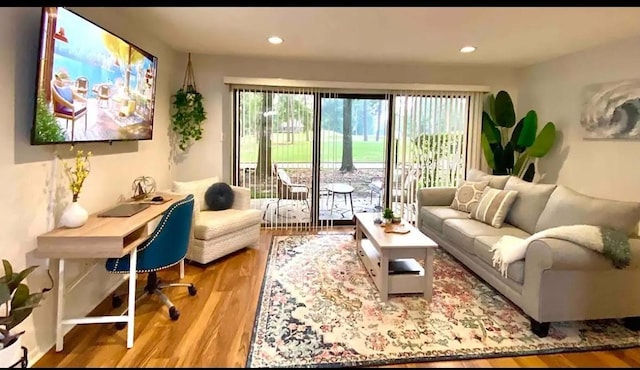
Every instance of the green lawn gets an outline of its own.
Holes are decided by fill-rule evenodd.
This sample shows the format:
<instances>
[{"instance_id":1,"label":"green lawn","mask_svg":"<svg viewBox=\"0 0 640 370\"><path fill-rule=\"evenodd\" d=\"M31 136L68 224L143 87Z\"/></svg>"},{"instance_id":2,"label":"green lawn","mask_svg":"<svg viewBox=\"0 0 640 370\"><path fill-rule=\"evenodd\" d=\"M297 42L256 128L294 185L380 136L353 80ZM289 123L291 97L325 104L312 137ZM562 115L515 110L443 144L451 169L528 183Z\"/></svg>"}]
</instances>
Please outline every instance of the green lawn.
<instances>
[{"instance_id":1,"label":"green lawn","mask_svg":"<svg viewBox=\"0 0 640 370\"><path fill-rule=\"evenodd\" d=\"M286 134L278 133L272 135L272 162L302 163L307 163L311 162L312 156L312 143L306 140L305 134L300 133L295 135L293 144L286 142ZM353 136L353 157L354 163L365 162L380 162L384 161L384 142L385 138L381 137L380 141L376 142L374 137L370 137L368 142L363 141L362 137ZM342 158L342 135L335 133L331 133L324 136L321 145L321 162L340 162ZM240 156L240 162L247 163L257 163L258 145L255 136L244 136L241 141Z\"/></svg>"}]
</instances>

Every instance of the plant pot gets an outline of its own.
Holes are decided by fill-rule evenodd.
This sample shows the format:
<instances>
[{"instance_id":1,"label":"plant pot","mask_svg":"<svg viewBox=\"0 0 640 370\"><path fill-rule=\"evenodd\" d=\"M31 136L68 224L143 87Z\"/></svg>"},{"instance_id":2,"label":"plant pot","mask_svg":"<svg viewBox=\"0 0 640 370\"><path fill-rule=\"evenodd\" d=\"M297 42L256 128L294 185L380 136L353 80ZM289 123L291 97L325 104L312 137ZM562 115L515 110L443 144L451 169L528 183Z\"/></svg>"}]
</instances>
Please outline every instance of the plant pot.
<instances>
[{"instance_id":1,"label":"plant pot","mask_svg":"<svg viewBox=\"0 0 640 370\"><path fill-rule=\"evenodd\" d=\"M60 225L65 227L74 228L80 227L85 224L88 218L88 213L77 201L73 201L64 210L60 220Z\"/></svg>"},{"instance_id":2,"label":"plant pot","mask_svg":"<svg viewBox=\"0 0 640 370\"><path fill-rule=\"evenodd\" d=\"M12 344L5 348L0 349L0 368L8 368L16 364L22 359L23 355L22 342L21 337L18 337Z\"/></svg>"}]
</instances>

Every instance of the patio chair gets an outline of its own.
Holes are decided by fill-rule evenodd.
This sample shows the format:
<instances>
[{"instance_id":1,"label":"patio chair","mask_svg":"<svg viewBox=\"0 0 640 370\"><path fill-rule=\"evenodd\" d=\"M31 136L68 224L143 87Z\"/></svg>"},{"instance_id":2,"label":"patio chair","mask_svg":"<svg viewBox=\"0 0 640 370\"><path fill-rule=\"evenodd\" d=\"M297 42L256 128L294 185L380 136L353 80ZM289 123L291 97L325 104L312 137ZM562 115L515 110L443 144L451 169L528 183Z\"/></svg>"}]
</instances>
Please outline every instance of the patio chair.
<instances>
[{"instance_id":1,"label":"patio chair","mask_svg":"<svg viewBox=\"0 0 640 370\"><path fill-rule=\"evenodd\" d=\"M71 141L74 141L74 128L76 120L84 116L85 126L85 132L87 128L87 107L85 98L71 89L71 87L65 85L59 80L53 79L50 84L51 88L51 97L54 109L53 113L55 117L66 119L66 129L70 120L72 124L71 133Z\"/></svg>"},{"instance_id":2,"label":"patio chair","mask_svg":"<svg viewBox=\"0 0 640 370\"><path fill-rule=\"evenodd\" d=\"M292 200L304 202L308 211L310 208L308 200L310 195L310 190L308 186L304 184L293 183L288 174L284 169L278 168L277 164L273 163L273 170L274 174L277 178L276 193L277 193L276 210L276 216L278 216L281 200Z\"/></svg>"},{"instance_id":3,"label":"patio chair","mask_svg":"<svg viewBox=\"0 0 640 370\"><path fill-rule=\"evenodd\" d=\"M109 107L109 103L111 95L111 89L109 85L105 84L101 84L97 86L96 90L98 101L98 106L102 108L102 103L105 102L107 103L107 108Z\"/></svg>"},{"instance_id":4,"label":"patio chair","mask_svg":"<svg viewBox=\"0 0 640 370\"><path fill-rule=\"evenodd\" d=\"M86 95L88 91L88 80L86 77L83 76L79 77L75 80L75 90L76 92L84 97L86 97Z\"/></svg>"}]
</instances>

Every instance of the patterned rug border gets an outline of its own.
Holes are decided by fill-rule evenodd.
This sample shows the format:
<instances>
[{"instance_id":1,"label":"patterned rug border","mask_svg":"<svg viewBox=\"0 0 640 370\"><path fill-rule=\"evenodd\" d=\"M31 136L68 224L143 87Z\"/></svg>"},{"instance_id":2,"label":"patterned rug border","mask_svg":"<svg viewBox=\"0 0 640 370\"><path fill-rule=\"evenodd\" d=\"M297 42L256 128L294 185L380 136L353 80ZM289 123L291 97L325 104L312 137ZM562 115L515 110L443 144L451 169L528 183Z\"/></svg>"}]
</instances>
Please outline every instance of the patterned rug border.
<instances>
[{"instance_id":1,"label":"patterned rug border","mask_svg":"<svg viewBox=\"0 0 640 370\"><path fill-rule=\"evenodd\" d=\"M640 343L616 344L578 348L558 348L540 349L495 353L462 354L458 355L449 355L433 357L420 357L391 360L373 360L340 362L309 364L294 364L286 366L269 366L275 368L321 368L344 367L359 367L389 365L446 361L460 360L489 359L509 357L518 357L534 355L545 355L563 353L570 353L591 352L635 348L640 347ZM250 340L250 346L245 363L245 368L250 368L253 354L255 347L254 342L259 323L265 286L267 282L267 278L270 267L272 252L276 239L302 235L309 236L309 235L318 236L330 234L333 235L347 235L352 236L354 232L323 232L320 234L302 234L272 235L271 238L265 268L258 299L258 303ZM453 257L464 269L475 276L492 290L503 297L512 305L515 305L476 274L463 264Z\"/></svg>"}]
</instances>

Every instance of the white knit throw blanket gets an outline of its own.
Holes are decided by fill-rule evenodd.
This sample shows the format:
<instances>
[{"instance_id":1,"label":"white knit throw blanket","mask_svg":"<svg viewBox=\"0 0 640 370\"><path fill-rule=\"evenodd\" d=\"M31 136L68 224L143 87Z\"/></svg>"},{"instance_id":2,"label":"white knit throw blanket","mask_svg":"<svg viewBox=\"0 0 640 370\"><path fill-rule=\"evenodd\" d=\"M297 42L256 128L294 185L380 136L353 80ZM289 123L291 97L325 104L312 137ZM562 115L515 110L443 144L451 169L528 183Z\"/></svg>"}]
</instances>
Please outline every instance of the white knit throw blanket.
<instances>
[{"instance_id":1,"label":"white knit throw blanket","mask_svg":"<svg viewBox=\"0 0 640 370\"><path fill-rule=\"evenodd\" d=\"M509 264L518 260L525 258L526 250L529 244L535 240L545 238L554 238L569 241L603 254L612 260L616 268L621 268L625 267L629 264L630 256L630 249L627 235L623 232L603 227L588 225L572 225L552 228L538 232L524 239L506 235L501 237L499 240L491 249L493 253L493 266L498 265L502 275L506 277L507 271Z\"/></svg>"}]
</instances>

